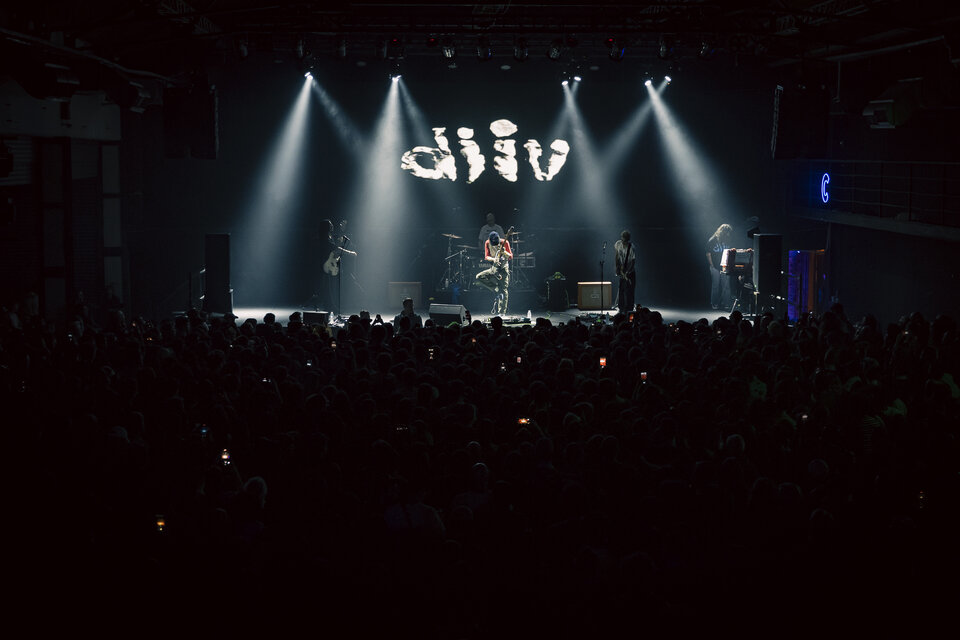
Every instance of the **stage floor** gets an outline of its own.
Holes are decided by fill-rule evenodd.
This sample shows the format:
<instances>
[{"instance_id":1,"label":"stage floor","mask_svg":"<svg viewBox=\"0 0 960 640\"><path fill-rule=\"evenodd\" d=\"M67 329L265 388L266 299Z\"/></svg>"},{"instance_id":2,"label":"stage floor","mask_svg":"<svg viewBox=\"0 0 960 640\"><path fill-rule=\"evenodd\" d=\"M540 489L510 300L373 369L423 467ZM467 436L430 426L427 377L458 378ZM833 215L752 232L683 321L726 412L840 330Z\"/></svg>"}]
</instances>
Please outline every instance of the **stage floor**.
<instances>
[{"instance_id":1,"label":"stage floor","mask_svg":"<svg viewBox=\"0 0 960 640\"><path fill-rule=\"evenodd\" d=\"M588 310L582 311L575 307L571 307L564 311L530 310L530 318L534 323L537 318L545 318L555 325L563 324L577 317L594 320L604 315L611 319L616 313L615 309L603 312L596 310ZM692 323L705 317L711 323L719 317L729 313L710 309L685 309L655 306L647 307L660 313L665 323L684 321ZM261 321L267 313L273 313L277 321L284 325L288 322L290 315L297 311L314 311L290 307L235 307L233 312L237 317L237 324L249 318ZM504 322L512 324L525 321L528 309L514 309L503 316ZM367 308L372 319L379 313L385 322L391 322L400 309L383 309ZM474 313L471 309L471 319L488 323L492 315L488 313ZM344 320L353 314L359 314L360 309L346 308L340 317ZM418 308L414 309L425 321L429 316L429 309Z\"/></svg>"}]
</instances>

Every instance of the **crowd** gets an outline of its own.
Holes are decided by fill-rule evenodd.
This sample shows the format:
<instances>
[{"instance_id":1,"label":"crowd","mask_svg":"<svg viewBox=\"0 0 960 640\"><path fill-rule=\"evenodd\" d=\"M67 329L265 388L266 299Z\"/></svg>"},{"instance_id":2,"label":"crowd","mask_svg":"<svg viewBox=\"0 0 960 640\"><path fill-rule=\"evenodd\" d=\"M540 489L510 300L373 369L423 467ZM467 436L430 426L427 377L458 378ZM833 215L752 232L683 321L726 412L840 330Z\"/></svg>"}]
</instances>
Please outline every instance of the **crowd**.
<instances>
[{"instance_id":1,"label":"crowd","mask_svg":"<svg viewBox=\"0 0 960 640\"><path fill-rule=\"evenodd\" d=\"M960 340L953 318L912 315L883 328L871 315L853 323L839 306L792 324L768 314L750 321L736 312L713 321L668 323L647 307L605 322L482 323L414 326L352 316L343 328L306 325L300 320L209 318L199 311L153 323L113 310L99 322L77 311L58 329L28 309L4 310L0 359L7 439L24 487L13 527L25 540L21 558L44 597L176 598L184 602L280 603L324 620L349 619L357 625L419 629L422 637L510 636L527 624L545 635L577 635L696 616L749 616L759 612L849 612L946 603L958 568L956 508L960 494L958 427Z\"/></svg>"}]
</instances>

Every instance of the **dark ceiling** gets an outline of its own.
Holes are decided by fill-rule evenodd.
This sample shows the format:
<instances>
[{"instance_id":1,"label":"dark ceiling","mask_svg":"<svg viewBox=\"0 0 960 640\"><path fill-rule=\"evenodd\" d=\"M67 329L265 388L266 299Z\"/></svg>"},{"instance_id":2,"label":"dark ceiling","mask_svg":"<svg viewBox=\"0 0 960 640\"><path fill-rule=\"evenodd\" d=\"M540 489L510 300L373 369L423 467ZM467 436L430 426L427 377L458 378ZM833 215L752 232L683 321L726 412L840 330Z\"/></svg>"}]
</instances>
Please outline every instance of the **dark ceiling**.
<instances>
[{"instance_id":1,"label":"dark ceiling","mask_svg":"<svg viewBox=\"0 0 960 640\"><path fill-rule=\"evenodd\" d=\"M460 63L477 60L478 51L489 51L490 59L513 63L517 44L525 44L529 62L548 60L547 51L556 42L561 60L594 60L620 56L624 63L704 57L768 67L851 60L939 41L955 53L960 13L957 3L873 0L711 2L696 0L657 3L513 2L498 4L331 2L262 2L254 0L95 0L86 2L52 0L20 4L16 9L0 9L0 31L10 60L28 49L34 58L46 55L92 62L123 73L127 78L153 76L174 82L190 73L233 62L247 56L270 56L310 65L331 58L366 60L440 56L445 44L455 45ZM955 63L958 54L947 53Z\"/></svg>"}]
</instances>

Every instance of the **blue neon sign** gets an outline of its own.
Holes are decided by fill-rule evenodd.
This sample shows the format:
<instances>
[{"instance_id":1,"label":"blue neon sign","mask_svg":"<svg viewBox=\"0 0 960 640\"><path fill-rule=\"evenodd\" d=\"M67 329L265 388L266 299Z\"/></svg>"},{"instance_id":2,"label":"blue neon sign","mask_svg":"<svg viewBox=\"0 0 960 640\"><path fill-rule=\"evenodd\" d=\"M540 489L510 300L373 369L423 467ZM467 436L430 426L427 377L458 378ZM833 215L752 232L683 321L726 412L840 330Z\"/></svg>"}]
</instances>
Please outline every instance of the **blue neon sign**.
<instances>
[{"instance_id":1,"label":"blue neon sign","mask_svg":"<svg viewBox=\"0 0 960 640\"><path fill-rule=\"evenodd\" d=\"M820 198L824 204L828 203L830 196L826 186L830 183L830 177L829 173L823 173L821 178L820 191Z\"/></svg>"}]
</instances>

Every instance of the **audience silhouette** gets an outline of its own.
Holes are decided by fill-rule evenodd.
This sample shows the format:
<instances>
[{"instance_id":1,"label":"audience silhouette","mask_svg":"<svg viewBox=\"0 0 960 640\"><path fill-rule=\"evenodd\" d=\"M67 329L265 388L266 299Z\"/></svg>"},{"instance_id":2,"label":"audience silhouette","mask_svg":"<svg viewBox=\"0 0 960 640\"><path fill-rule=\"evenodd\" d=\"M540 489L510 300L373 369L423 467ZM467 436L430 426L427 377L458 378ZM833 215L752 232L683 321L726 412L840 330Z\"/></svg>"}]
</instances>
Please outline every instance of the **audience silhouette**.
<instances>
[{"instance_id":1,"label":"audience silhouette","mask_svg":"<svg viewBox=\"0 0 960 640\"><path fill-rule=\"evenodd\" d=\"M955 575L960 428L957 325L953 317L909 315L883 329L872 315L851 323L840 305L792 324L770 315L668 323L647 307L605 323L537 321L534 325L404 323L402 328L354 315L340 328L306 324L301 320L211 318L197 311L155 323L113 309L98 326L80 308L57 330L26 304L3 309L0 360L7 430L29 488L18 528L30 542L32 570L99 574L117 591L140 588L156 597L173 592L200 596L214 579L218 597L254 602L271 596L291 602L323 602L325 610L372 621L415 615L429 637L519 634L518 619L552 635L595 633L704 613L727 617L733 609L848 611L940 599L937 588Z\"/></svg>"}]
</instances>

